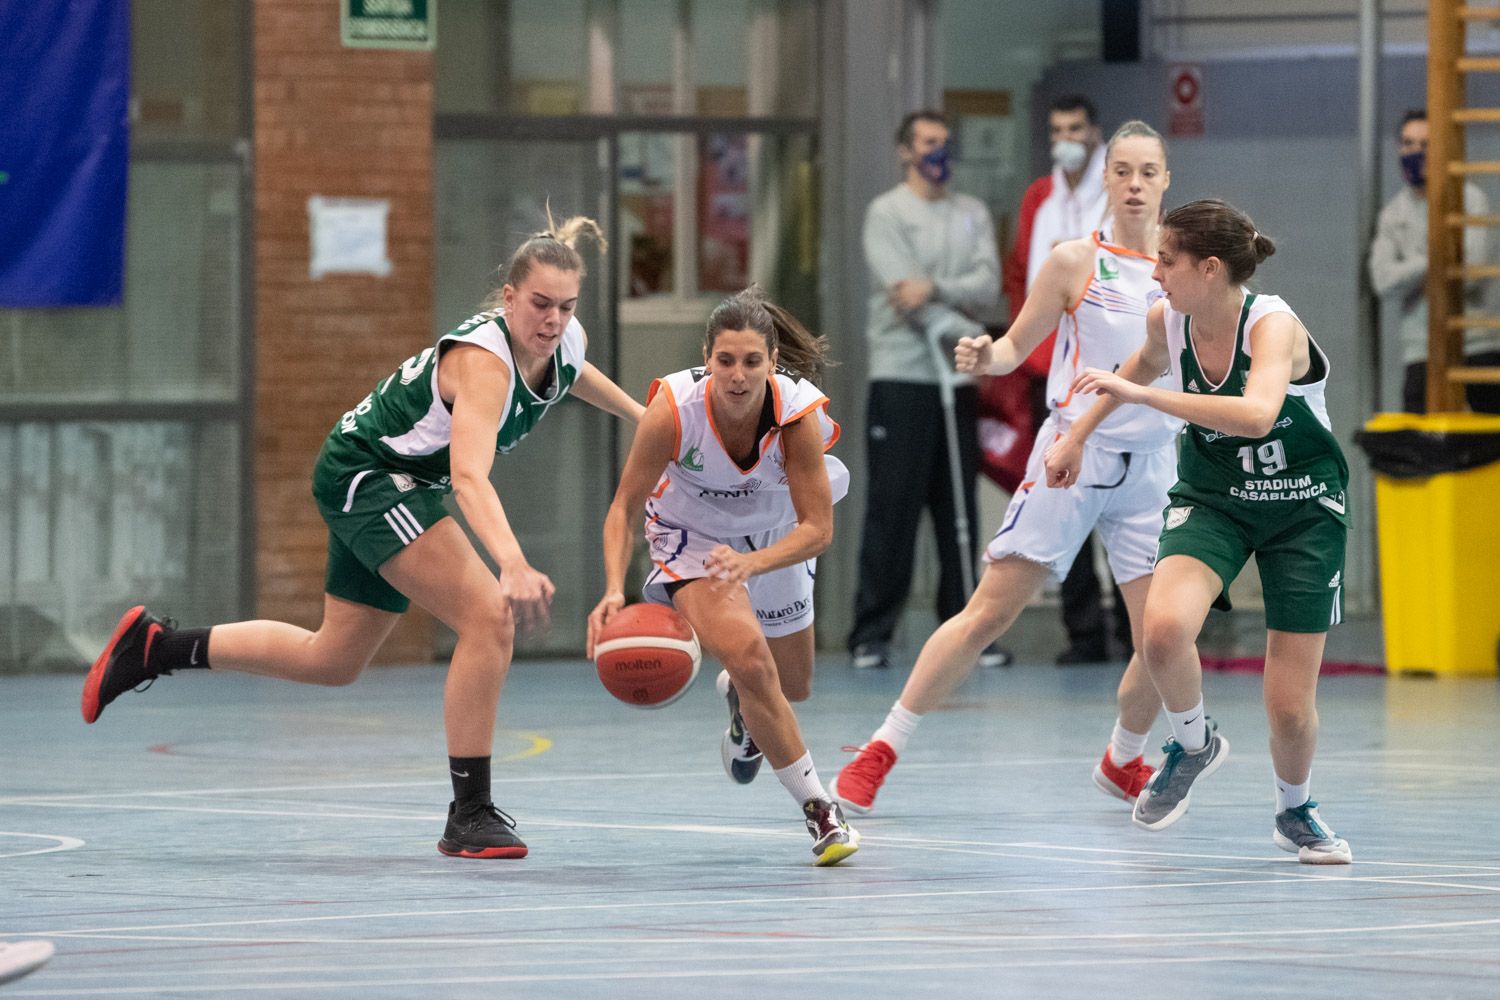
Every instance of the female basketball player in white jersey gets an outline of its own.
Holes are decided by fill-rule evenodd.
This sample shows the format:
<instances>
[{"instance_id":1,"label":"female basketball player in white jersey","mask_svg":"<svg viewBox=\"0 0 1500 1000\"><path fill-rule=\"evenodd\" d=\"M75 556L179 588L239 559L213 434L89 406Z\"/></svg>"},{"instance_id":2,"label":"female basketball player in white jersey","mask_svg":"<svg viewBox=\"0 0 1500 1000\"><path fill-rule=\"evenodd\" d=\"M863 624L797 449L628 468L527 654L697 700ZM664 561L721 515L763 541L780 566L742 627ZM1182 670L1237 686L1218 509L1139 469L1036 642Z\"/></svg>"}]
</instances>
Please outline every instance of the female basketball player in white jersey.
<instances>
[{"instance_id":1,"label":"female basketball player in white jersey","mask_svg":"<svg viewBox=\"0 0 1500 1000\"><path fill-rule=\"evenodd\" d=\"M1087 238L1060 243L1047 257L1013 327L997 342L987 336L961 339L955 354L960 371L1001 375L1014 370L1052 329L1058 330L1047 390L1051 414L1038 433L1025 477L985 553L986 571L964 611L941 625L926 643L902 693L885 720L834 781L833 794L853 812L870 812L877 792L923 715L939 707L970 673L981 650L1002 636L1049 576L1061 580L1091 530L1099 529L1128 611L1136 648L1167 489L1173 480L1175 438L1182 422L1148 410L1119 414L1098 430L1083 454L1079 490L1048 489L1044 473L1044 452L1093 402L1070 391L1073 378L1086 367L1114 368L1131 356L1144 340L1146 311L1158 288L1152 277L1161 202L1170 180L1161 135L1141 121L1121 125L1106 148L1105 175L1109 212L1104 228ZM1111 741L1093 775L1098 788L1132 802L1151 774L1141 755L1161 703L1137 656L1132 656L1118 690L1118 716Z\"/></svg>"},{"instance_id":2,"label":"female basketball player in white jersey","mask_svg":"<svg viewBox=\"0 0 1500 1000\"><path fill-rule=\"evenodd\" d=\"M485 309L380 381L328 434L313 470L312 492L330 532L322 623L316 632L271 620L182 629L138 606L125 614L88 676L82 696L83 719L92 724L113 698L161 675L190 668L243 671L311 684L344 685L354 682L414 599L458 634L445 685L444 714L454 798L439 850L448 855L476 858L521 858L528 852L511 819L491 802L490 759L497 702L511 661L516 624L545 625L554 588L547 576L530 565L510 527L490 474L495 455L512 449L569 392L604 411L635 421L644 409L584 358L586 337L574 314L585 266L574 244L585 233L604 244L594 221L576 216L555 227L548 216L549 229L528 239L511 257L504 286ZM501 569L498 581L441 502L452 491L473 532Z\"/></svg>"},{"instance_id":3,"label":"female basketball player in white jersey","mask_svg":"<svg viewBox=\"0 0 1500 1000\"><path fill-rule=\"evenodd\" d=\"M1160 412L1188 421L1161 531L1157 568L1145 609L1142 652L1171 724L1165 759L1135 803L1133 822L1148 829L1162 829L1184 814L1193 782L1219 768L1229 744L1205 716L1197 637L1211 606L1221 606L1230 585L1253 553L1262 578L1267 632L1263 688L1275 781L1274 842L1308 864L1345 864L1353 858L1348 844L1324 824L1310 795L1310 771L1317 740L1316 688L1327 631L1342 619L1348 468L1330 425L1325 398L1330 362L1288 305L1279 297L1252 292L1243 285L1275 248L1242 211L1211 198L1183 205L1165 216L1156 276L1166 297L1149 311L1146 343L1119 371L1090 366L1074 382L1076 394L1104 396L1069 434L1079 440L1124 412ZM1075 478L1076 460L1054 454L1047 466L1061 483ZM1170 386L1146 385L1161 371L1169 372Z\"/></svg>"},{"instance_id":4,"label":"female basketball player in white jersey","mask_svg":"<svg viewBox=\"0 0 1500 1000\"><path fill-rule=\"evenodd\" d=\"M710 316L704 346L704 366L656 379L603 530L606 593L589 617L589 656L599 630L625 605L623 585L633 546L633 525L642 514L653 566L643 589L646 600L675 606L692 625L705 649L723 664L719 690L729 699L731 722L720 747L731 779L748 784L766 758L803 812L819 865L833 865L858 850L859 839L819 780L790 703L809 697L814 658L813 585L815 558L832 540L832 505L847 492L848 472L827 450L840 432L827 413L828 398L812 383L825 364L826 343L752 288L723 301Z\"/></svg>"}]
</instances>

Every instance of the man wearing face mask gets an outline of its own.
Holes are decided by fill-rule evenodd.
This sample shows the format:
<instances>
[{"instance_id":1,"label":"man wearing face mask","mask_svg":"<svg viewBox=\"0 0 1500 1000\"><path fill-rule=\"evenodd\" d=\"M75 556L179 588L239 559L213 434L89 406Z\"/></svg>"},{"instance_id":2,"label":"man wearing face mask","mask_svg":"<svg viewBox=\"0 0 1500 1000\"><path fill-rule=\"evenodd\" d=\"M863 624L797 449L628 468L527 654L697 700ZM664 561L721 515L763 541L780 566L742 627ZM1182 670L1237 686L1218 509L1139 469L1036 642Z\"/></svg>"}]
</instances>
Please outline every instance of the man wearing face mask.
<instances>
[{"instance_id":1,"label":"man wearing face mask","mask_svg":"<svg viewBox=\"0 0 1500 1000\"><path fill-rule=\"evenodd\" d=\"M955 515L961 502L971 525L976 523L975 478L978 458L976 394L972 379L949 372L957 387L955 405L963 496L954 497L938 371L928 339L936 336L952 342L984 331L970 315L999 301L999 264L992 219L980 200L946 190L950 173L949 128L941 113L925 109L905 115L895 137L905 179L870 203L864 222L863 245L872 285L867 326L870 383L867 416L867 488L854 627L848 640L856 668L889 667L889 647L911 584L917 530L925 508L933 515L940 566L937 612L941 621L962 610L967 600L964 567L975 559L972 531L967 552L956 537ZM994 649L985 655L991 666L1008 662L1008 655Z\"/></svg>"},{"instance_id":2,"label":"man wearing face mask","mask_svg":"<svg viewBox=\"0 0 1500 1000\"><path fill-rule=\"evenodd\" d=\"M1052 172L1033 181L1024 194L1019 212L1015 244L1005 261L1004 285L1012 320L1018 315L1025 295L1048 253L1060 242L1085 236L1101 221L1106 203L1103 181L1103 155L1096 109L1090 99L1077 93L1056 97L1049 106L1048 126ZM1049 368L1052 339L1048 338L1028 360L1028 368L1044 378Z\"/></svg>"},{"instance_id":3,"label":"man wearing face mask","mask_svg":"<svg viewBox=\"0 0 1500 1000\"><path fill-rule=\"evenodd\" d=\"M1426 361L1428 349L1428 308L1425 285L1428 260L1428 211L1425 188L1429 126L1425 109L1407 110L1398 132L1398 146L1404 186L1382 209L1369 256L1370 279L1377 296L1398 302L1401 316L1399 328L1405 374L1403 389L1403 410L1417 414L1426 411ZM1465 354L1470 365L1500 365L1500 330L1472 329L1465 332ZM1467 388L1468 403L1475 412L1500 413L1500 385L1471 384ZM1465 264L1487 264L1487 233L1483 227L1466 227L1464 237ZM1489 212L1486 195L1471 181L1464 184L1464 213L1477 216ZM1470 307L1483 307L1483 288L1477 283L1469 284L1465 297Z\"/></svg>"}]
</instances>

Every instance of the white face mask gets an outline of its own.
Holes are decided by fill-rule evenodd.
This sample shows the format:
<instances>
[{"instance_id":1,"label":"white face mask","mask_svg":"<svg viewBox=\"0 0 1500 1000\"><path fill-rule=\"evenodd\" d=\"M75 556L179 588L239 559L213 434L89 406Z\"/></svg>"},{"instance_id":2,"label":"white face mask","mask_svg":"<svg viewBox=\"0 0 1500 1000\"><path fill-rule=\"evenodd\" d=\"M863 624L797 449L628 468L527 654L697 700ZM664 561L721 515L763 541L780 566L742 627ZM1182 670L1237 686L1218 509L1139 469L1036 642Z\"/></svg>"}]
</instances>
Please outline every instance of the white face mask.
<instances>
[{"instance_id":1,"label":"white face mask","mask_svg":"<svg viewBox=\"0 0 1500 1000\"><path fill-rule=\"evenodd\" d=\"M1083 143L1073 140L1059 140L1051 146L1051 158L1056 165L1066 172L1072 173L1082 169L1086 164L1088 157L1087 147Z\"/></svg>"}]
</instances>

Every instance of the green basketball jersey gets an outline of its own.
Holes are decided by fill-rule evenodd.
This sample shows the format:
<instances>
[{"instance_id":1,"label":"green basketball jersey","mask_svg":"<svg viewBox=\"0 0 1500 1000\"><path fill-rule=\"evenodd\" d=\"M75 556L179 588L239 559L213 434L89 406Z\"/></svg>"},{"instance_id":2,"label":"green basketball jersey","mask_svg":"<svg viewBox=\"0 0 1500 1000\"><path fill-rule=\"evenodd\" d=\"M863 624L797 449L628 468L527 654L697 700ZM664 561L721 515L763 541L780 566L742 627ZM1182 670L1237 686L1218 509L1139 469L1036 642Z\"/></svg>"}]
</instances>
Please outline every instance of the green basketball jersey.
<instances>
[{"instance_id":1,"label":"green basketball jersey","mask_svg":"<svg viewBox=\"0 0 1500 1000\"><path fill-rule=\"evenodd\" d=\"M584 330L576 318L571 319L560 339L543 386L534 389L520 376L511 350L510 335L500 308L473 316L379 382L357 406L345 413L326 439L320 461L332 464L319 478L372 468L404 473L421 485L445 489L450 485L451 410L438 392L438 368L445 351L454 344L475 344L497 355L512 373L505 410L497 435L496 452L505 453L517 445L549 410L569 392L584 365Z\"/></svg>"},{"instance_id":2,"label":"green basketball jersey","mask_svg":"<svg viewBox=\"0 0 1500 1000\"><path fill-rule=\"evenodd\" d=\"M1309 334L1310 370L1290 386L1272 430L1261 438L1238 437L1189 422L1179 446L1179 481L1172 494L1190 493L1201 501L1245 514L1262 512L1272 517L1283 517L1292 506L1314 501L1346 523L1347 463L1331 430L1324 393L1330 369L1328 358ZM1165 317L1171 370L1184 393L1226 396L1243 396L1251 362L1248 332L1262 317L1281 311L1296 316L1281 298L1245 292L1230 368L1221 383L1213 383L1202 371L1193 342L1191 318L1166 307Z\"/></svg>"}]
</instances>

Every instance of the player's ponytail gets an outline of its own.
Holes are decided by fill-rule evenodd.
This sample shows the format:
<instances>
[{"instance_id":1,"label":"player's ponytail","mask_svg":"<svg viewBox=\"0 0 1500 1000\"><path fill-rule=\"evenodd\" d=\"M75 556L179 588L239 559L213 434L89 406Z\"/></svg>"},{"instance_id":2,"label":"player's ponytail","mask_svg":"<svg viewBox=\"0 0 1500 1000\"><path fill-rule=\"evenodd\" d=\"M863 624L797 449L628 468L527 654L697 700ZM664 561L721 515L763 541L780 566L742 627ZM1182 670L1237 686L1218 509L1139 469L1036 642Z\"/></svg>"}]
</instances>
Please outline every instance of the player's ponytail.
<instances>
[{"instance_id":1,"label":"player's ponytail","mask_svg":"<svg viewBox=\"0 0 1500 1000\"><path fill-rule=\"evenodd\" d=\"M534 264L544 264L583 275L587 273L583 259L577 248L579 241L584 237L591 238L598 246L601 253L607 251L607 242L601 228L595 220L582 215L572 216L559 223L554 221L549 204L546 208L547 228L531 236L516 249L505 269L505 283L516 289L524 282ZM501 301L501 290L496 289L486 301L485 308L499 307Z\"/></svg>"}]
</instances>

